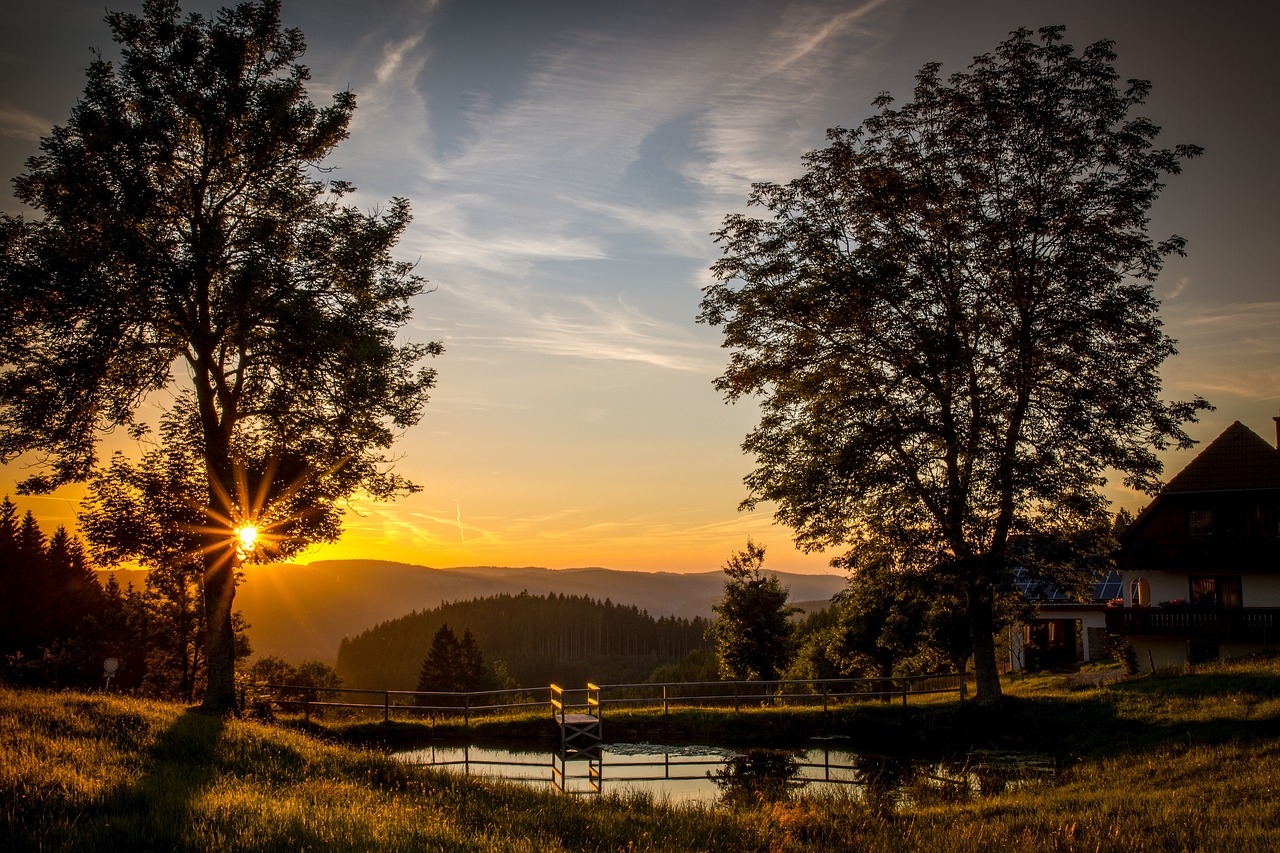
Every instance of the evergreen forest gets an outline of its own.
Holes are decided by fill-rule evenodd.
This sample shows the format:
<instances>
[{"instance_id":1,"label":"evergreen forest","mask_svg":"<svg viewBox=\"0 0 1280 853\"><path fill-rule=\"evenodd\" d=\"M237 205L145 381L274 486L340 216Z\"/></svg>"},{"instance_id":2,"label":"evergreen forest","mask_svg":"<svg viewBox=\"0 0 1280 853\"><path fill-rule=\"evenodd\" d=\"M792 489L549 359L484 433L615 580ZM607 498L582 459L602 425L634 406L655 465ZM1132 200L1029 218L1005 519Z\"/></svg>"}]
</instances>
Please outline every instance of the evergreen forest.
<instances>
[{"instance_id":1,"label":"evergreen forest","mask_svg":"<svg viewBox=\"0 0 1280 853\"><path fill-rule=\"evenodd\" d=\"M537 595L522 592L448 603L379 624L340 643L336 668L345 686L354 688L412 690L418 685L423 662L431 649L434 636L446 625L459 635L470 630L487 661L504 664L511 679L520 687L544 686L553 683L579 687L589 680L599 683L632 683L645 681L656 668L672 665L708 647L706 619L654 618L639 608L581 596L555 594Z\"/></svg>"}]
</instances>

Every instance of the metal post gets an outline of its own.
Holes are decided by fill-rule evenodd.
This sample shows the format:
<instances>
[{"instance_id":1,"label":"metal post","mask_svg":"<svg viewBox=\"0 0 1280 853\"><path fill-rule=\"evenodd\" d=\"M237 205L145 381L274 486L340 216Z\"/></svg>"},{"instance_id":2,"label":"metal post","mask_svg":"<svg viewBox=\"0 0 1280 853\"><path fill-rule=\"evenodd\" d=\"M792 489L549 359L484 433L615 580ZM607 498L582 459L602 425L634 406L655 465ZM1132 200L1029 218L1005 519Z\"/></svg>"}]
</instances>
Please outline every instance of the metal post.
<instances>
[{"instance_id":1,"label":"metal post","mask_svg":"<svg viewBox=\"0 0 1280 853\"><path fill-rule=\"evenodd\" d=\"M907 695L909 686L909 682L904 679L902 687L902 698L903 706L906 707L907 705Z\"/></svg>"},{"instance_id":2,"label":"metal post","mask_svg":"<svg viewBox=\"0 0 1280 853\"><path fill-rule=\"evenodd\" d=\"M384 723L389 721L389 691L384 691Z\"/></svg>"},{"instance_id":3,"label":"metal post","mask_svg":"<svg viewBox=\"0 0 1280 853\"><path fill-rule=\"evenodd\" d=\"M823 685L823 708L825 714L828 710L828 697L829 687L828 683L824 681L822 687Z\"/></svg>"},{"instance_id":4,"label":"metal post","mask_svg":"<svg viewBox=\"0 0 1280 853\"><path fill-rule=\"evenodd\" d=\"M662 687L662 700L664 717L665 716L669 715L668 698L668 689L665 683Z\"/></svg>"},{"instance_id":5,"label":"metal post","mask_svg":"<svg viewBox=\"0 0 1280 853\"><path fill-rule=\"evenodd\" d=\"M471 694L467 693L465 699L464 724L469 727L470 720Z\"/></svg>"},{"instance_id":6,"label":"metal post","mask_svg":"<svg viewBox=\"0 0 1280 853\"><path fill-rule=\"evenodd\" d=\"M739 684L736 682L734 682L734 697L735 701L734 705L736 711L740 710Z\"/></svg>"}]
</instances>

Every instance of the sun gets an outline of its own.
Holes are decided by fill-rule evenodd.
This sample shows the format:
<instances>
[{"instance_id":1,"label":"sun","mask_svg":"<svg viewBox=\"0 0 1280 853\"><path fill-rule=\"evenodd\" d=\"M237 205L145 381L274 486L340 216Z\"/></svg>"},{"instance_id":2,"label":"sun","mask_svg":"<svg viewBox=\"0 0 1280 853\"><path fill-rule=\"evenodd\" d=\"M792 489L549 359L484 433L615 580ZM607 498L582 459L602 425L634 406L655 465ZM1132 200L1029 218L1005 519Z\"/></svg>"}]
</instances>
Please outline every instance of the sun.
<instances>
[{"instance_id":1,"label":"sun","mask_svg":"<svg viewBox=\"0 0 1280 853\"><path fill-rule=\"evenodd\" d=\"M235 531L237 546L237 550L246 553L252 551L258 537L258 530L255 526L247 524L236 529Z\"/></svg>"}]
</instances>

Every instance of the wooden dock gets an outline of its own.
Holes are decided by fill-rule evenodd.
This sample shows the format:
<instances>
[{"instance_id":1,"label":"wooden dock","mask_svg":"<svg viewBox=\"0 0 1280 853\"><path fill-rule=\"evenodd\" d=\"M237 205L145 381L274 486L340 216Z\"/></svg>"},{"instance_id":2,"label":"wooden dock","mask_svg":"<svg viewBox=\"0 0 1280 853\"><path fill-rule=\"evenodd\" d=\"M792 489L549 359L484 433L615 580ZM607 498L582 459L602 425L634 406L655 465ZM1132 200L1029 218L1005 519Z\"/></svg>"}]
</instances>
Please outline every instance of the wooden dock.
<instances>
[{"instance_id":1,"label":"wooden dock","mask_svg":"<svg viewBox=\"0 0 1280 853\"><path fill-rule=\"evenodd\" d=\"M557 685L551 685L551 704L553 716L559 726L560 738L559 750L552 761L552 782L562 792L571 793L600 792L602 784L602 724L599 686L588 682L584 705L570 705L565 698L565 691ZM587 789L574 790L569 784L574 777L569 771L569 761L587 761Z\"/></svg>"}]
</instances>

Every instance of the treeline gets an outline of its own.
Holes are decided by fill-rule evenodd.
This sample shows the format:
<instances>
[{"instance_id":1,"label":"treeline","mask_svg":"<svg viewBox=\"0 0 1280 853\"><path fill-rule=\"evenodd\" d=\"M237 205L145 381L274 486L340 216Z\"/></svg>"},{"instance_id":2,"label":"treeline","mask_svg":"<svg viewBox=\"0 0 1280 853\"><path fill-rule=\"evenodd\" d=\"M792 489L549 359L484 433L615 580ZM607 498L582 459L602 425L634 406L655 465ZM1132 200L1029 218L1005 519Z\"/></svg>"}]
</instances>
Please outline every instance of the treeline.
<instances>
[{"instance_id":1,"label":"treeline","mask_svg":"<svg viewBox=\"0 0 1280 853\"><path fill-rule=\"evenodd\" d=\"M143 588L120 587L113 575L102 585L84 545L62 527L47 537L30 511L19 519L16 507L7 496L0 503L0 683L54 688L106 686L104 662L115 660L109 689L191 701L202 691L205 670L204 649L205 624L197 564L181 564L149 572ZM250 654L244 626L237 613L235 621L237 658Z\"/></svg>"},{"instance_id":2,"label":"treeline","mask_svg":"<svg viewBox=\"0 0 1280 853\"><path fill-rule=\"evenodd\" d=\"M707 619L655 618L636 607L579 596L554 594L532 595L526 592L517 595L505 594L445 604L384 622L354 637L341 640L336 669L346 685L360 688L413 690L419 682L420 669L437 632L447 623L458 635L470 630L487 660L504 664L511 678L520 687L544 686L552 682L575 686L588 680L617 683L645 680L655 668L682 660L691 652L706 647Z\"/></svg>"},{"instance_id":3,"label":"treeline","mask_svg":"<svg viewBox=\"0 0 1280 853\"><path fill-rule=\"evenodd\" d=\"M82 543L60 526L51 537L46 537L30 510L19 520L17 508L7 496L0 504L0 677L4 682L53 686L83 686L90 678L101 678L106 654L94 663L89 659L97 648L110 648L100 642L109 605L119 598L118 588L110 599L98 582Z\"/></svg>"}]
</instances>

